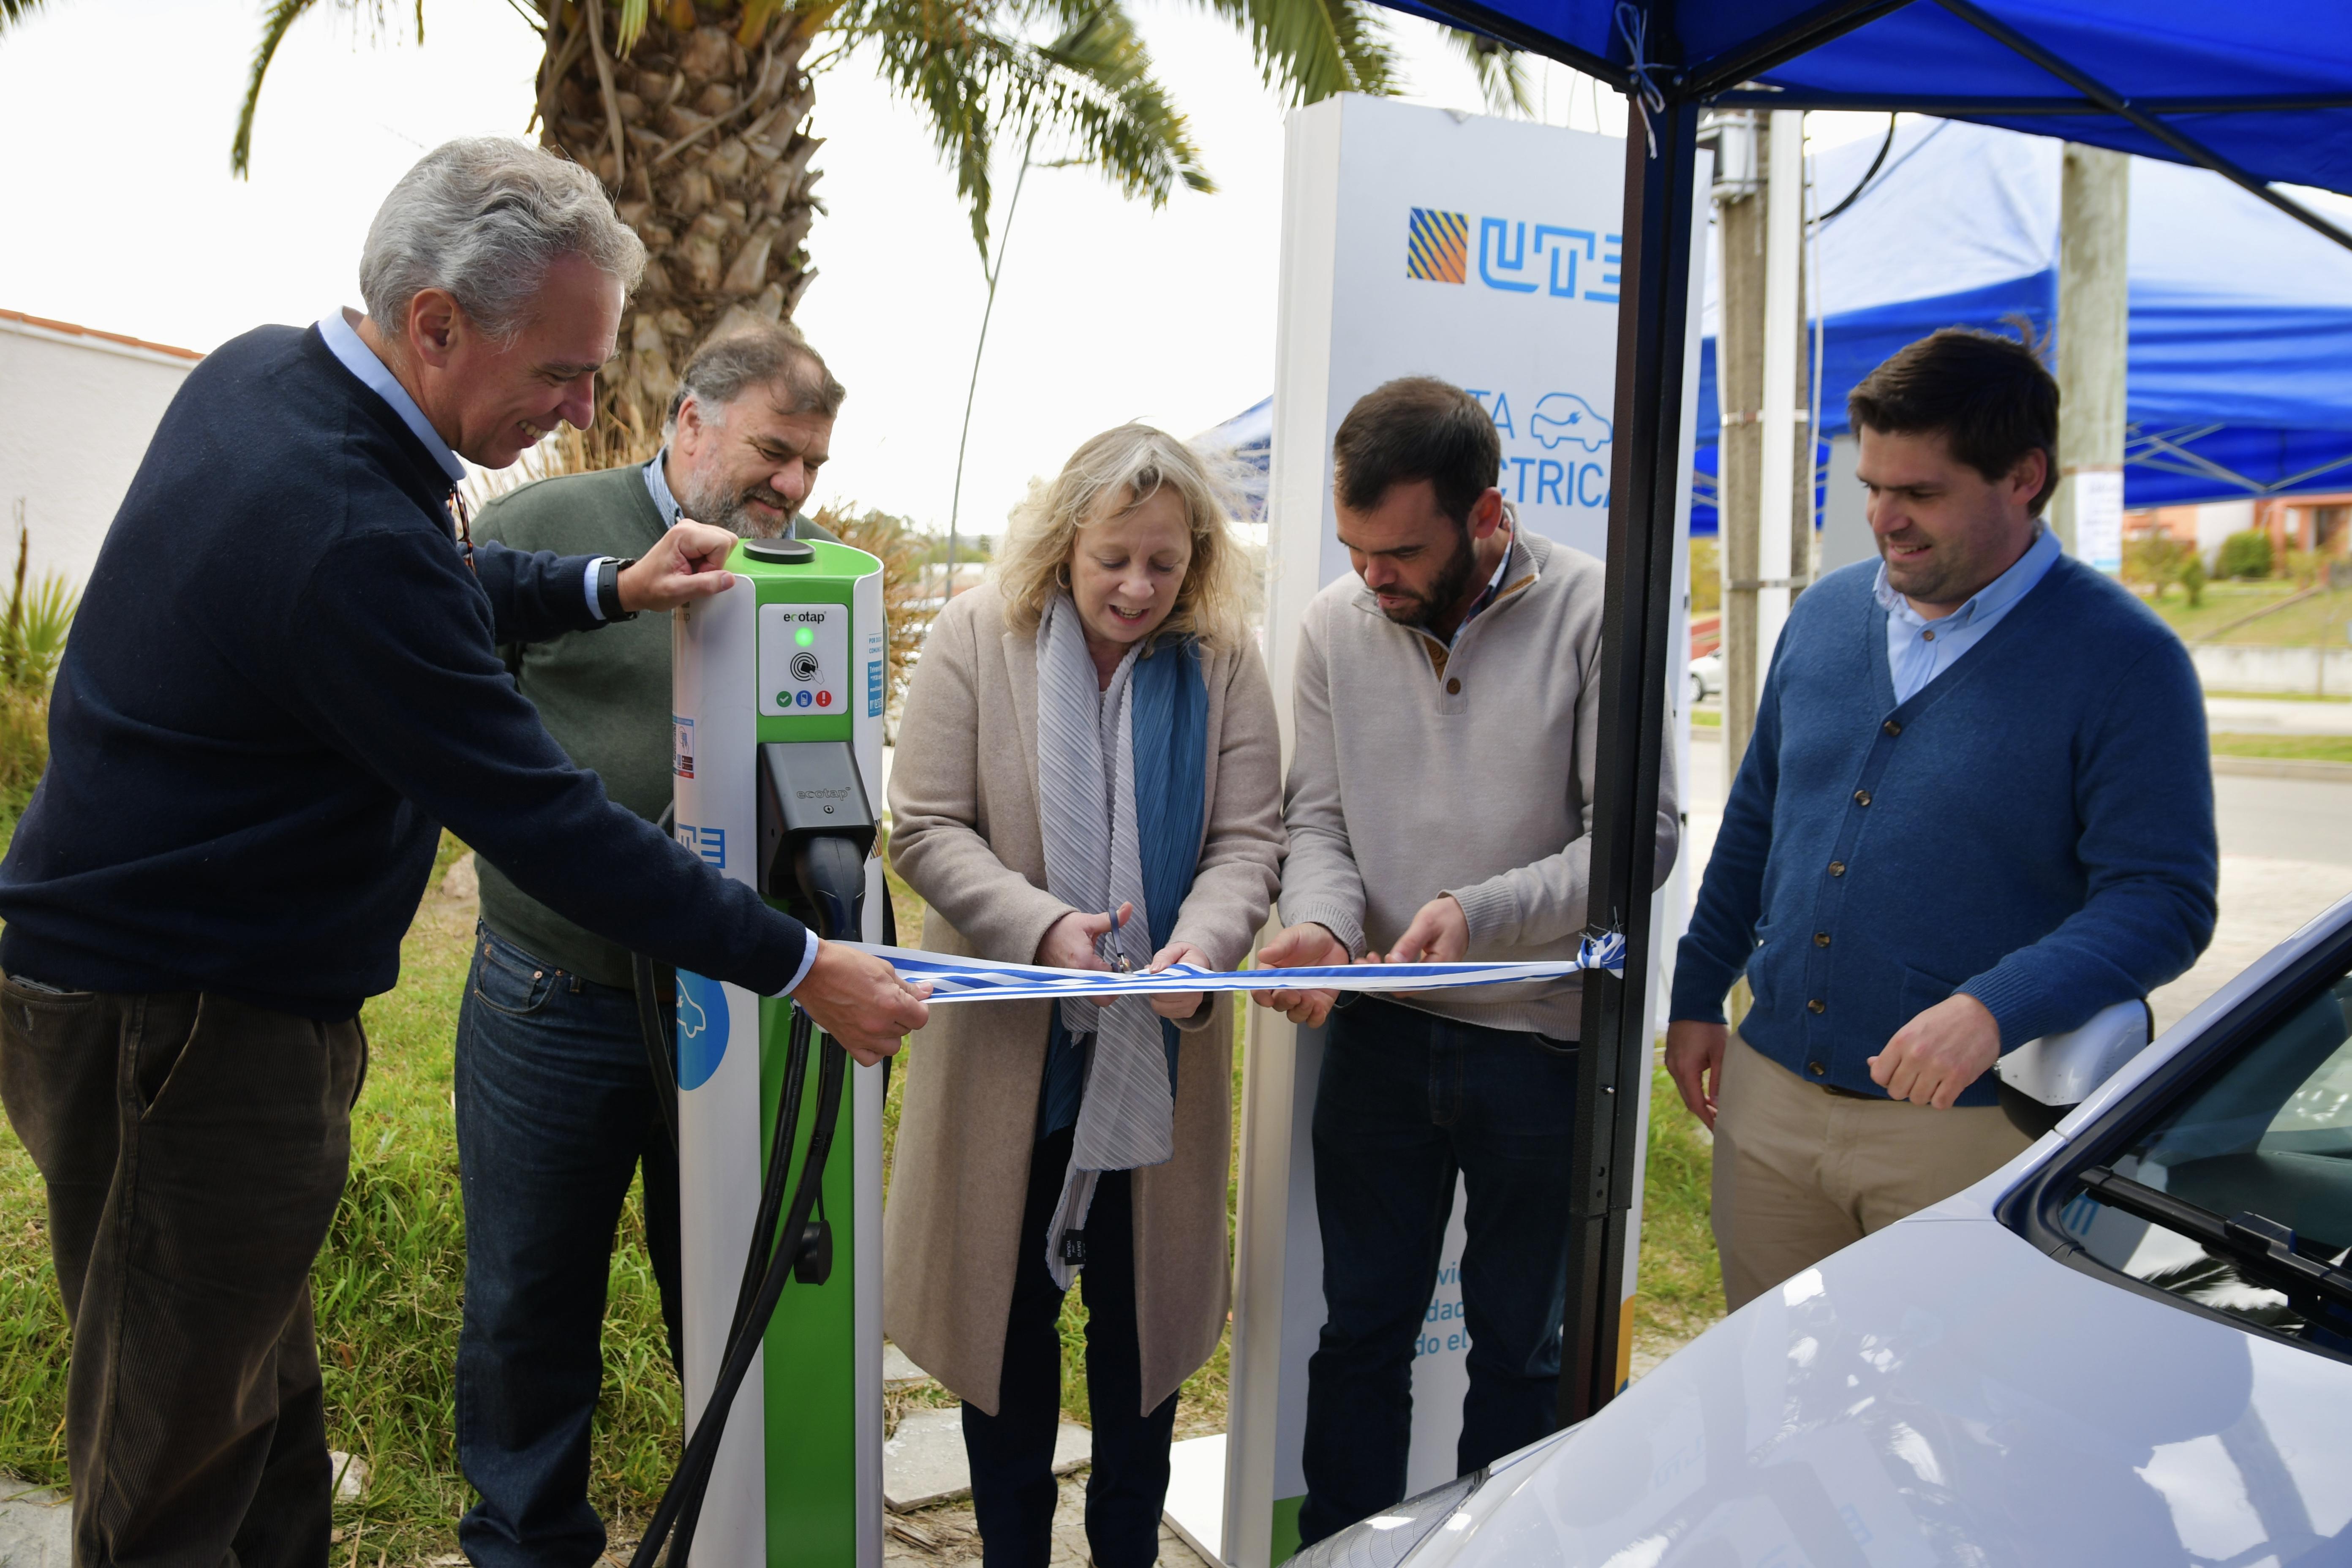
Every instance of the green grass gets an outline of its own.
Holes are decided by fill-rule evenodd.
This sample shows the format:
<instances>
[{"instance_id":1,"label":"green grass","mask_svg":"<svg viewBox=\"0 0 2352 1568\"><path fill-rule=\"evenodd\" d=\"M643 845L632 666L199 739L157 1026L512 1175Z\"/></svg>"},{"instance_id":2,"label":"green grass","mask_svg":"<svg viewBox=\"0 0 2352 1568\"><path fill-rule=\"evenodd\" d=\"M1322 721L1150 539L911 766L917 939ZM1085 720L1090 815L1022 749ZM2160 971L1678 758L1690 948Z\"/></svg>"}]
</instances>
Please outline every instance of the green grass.
<instances>
[{"instance_id":1,"label":"green grass","mask_svg":"<svg viewBox=\"0 0 2352 1568\"><path fill-rule=\"evenodd\" d=\"M1637 1345L1660 1348L1687 1341L1724 1315L1720 1268L1709 1224L1711 1144L1705 1131L1686 1109L1663 1066L1654 1067L1634 1327Z\"/></svg>"},{"instance_id":2,"label":"green grass","mask_svg":"<svg viewBox=\"0 0 2352 1568\"><path fill-rule=\"evenodd\" d=\"M2312 703L2338 703L2352 702L2352 694L2242 690L2223 689L2207 689L2203 694L2210 699L2238 699Z\"/></svg>"},{"instance_id":3,"label":"green grass","mask_svg":"<svg viewBox=\"0 0 2352 1568\"><path fill-rule=\"evenodd\" d=\"M2286 735L2254 733L2221 733L2210 736L2213 755L2352 763L2352 735Z\"/></svg>"},{"instance_id":4,"label":"green grass","mask_svg":"<svg viewBox=\"0 0 2352 1568\"><path fill-rule=\"evenodd\" d=\"M2161 598L2144 601L2187 641L2206 637L2234 620L2292 595L2296 590L2293 582L2274 579L2257 582L2220 582L2210 584L2203 592L2201 606L2192 609L2180 591L2174 589ZM2266 616L2244 628L2243 636L2232 635L2231 641L2269 641L2265 630L2277 616Z\"/></svg>"},{"instance_id":5,"label":"green grass","mask_svg":"<svg viewBox=\"0 0 2352 1568\"><path fill-rule=\"evenodd\" d=\"M1708 708L1694 708L1689 714L1694 726L1701 728L1720 728L1723 723L1723 713L1720 707Z\"/></svg>"}]
</instances>

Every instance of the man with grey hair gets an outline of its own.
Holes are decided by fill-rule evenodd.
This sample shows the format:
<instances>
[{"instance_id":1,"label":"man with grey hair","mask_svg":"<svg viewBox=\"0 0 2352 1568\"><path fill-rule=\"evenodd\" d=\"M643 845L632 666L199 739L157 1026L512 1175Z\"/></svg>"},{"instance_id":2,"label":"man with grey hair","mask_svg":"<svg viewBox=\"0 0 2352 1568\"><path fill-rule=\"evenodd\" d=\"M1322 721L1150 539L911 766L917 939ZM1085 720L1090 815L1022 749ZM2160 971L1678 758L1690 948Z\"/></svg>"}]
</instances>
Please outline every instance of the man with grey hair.
<instances>
[{"instance_id":1,"label":"man with grey hair","mask_svg":"<svg viewBox=\"0 0 2352 1568\"><path fill-rule=\"evenodd\" d=\"M680 1361L677 1165L641 1033L631 952L532 897L495 867L483 868L480 924L457 1030L455 1094L468 1256L457 1373L458 1460L480 1500L458 1525L459 1542L477 1568L595 1561L607 1537L588 1499L590 1426L601 1388L601 1326L615 1232L632 1177L642 1167L646 1240L676 1361ZM665 447L647 463L537 480L486 506L476 532L515 548L569 555L638 555L683 516L758 536L834 537L799 512L824 461L844 389L793 325L763 322L710 341L689 362L672 402ZM646 616L628 625L502 648L520 689L575 765L598 773L614 802L653 820L671 799L671 632L668 616Z\"/></svg>"},{"instance_id":2,"label":"man with grey hair","mask_svg":"<svg viewBox=\"0 0 2352 1568\"><path fill-rule=\"evenodd\" d=\"M94 567L55 689L49 767L0 867L0 1100L47 1184L49 1244L73 1339L66 1420L76 1564L316 1568L328 1555L332 1485L308 1276L341 1196L366 1053L361 1004L389 989L445 824L533 896L622 944L767 994L788 992L855 1054L879 1060L927 1011L884 963L814 935L692 856L573 766L514 688L496 651L692 602L729 588L730 534L696 521L670 527L636 560L530 553L471 542L455 489L467 459L498 468L564 419L583 427L644 252L589 174L519 142L472 139L429 153L394 189L371 228L362 268L368 316L335 311L310 330L264 326L220 347L190 374L159 426Z\"/></svg>"}]
</instances>

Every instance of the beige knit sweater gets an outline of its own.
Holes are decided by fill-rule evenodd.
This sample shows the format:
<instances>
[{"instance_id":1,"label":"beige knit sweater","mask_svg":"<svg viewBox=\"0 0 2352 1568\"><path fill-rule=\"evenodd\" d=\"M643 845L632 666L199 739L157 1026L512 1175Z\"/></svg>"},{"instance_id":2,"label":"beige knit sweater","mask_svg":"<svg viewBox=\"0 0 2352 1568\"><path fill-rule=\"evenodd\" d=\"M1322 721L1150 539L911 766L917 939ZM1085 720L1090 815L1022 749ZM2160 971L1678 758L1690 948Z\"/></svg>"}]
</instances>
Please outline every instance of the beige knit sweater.
<instances>
[{"instance_id":1,"label":"beige knit sweater","mask_svg":"<svg viewBox=\"0 0 2352 1568\"><path fill-rule=\"evenodd\" d=\"M1450 891L1466 913L1472 960L1529 961L1572 956L1586 927L1598 721L1604 567L1586 553L1521 531L1513 543L1499 598L1464 626L1449 652L1426 633L1391 624L1353 574L1325 586L1306 611L1294 690L1296 744L1284 798L1289 845L1279 906L1285 922L1318 921L1357 953L1390 948L1425 901ZM1570 1039L1580 1034L1580 983L1574 980L1426 994L1407 1004L1459 1021ZM1663 884L1679 844L1673 751L1662 760L1656 874Z\"/></svg>"}]
</instances>

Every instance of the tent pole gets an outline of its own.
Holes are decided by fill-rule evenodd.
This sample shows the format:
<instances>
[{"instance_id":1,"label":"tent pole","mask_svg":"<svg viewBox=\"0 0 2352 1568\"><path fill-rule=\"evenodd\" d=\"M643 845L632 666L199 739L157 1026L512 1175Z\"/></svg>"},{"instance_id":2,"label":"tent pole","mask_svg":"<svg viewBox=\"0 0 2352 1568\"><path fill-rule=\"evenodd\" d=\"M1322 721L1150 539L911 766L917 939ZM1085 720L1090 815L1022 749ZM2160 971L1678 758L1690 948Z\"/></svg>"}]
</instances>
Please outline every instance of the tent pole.
<instances>
[{"instance_id":1,"label":"tent pole","mask_svg":"<svg viewBox=\"0 0 2352 1568\"><path fill-rule=\"evenodd\" d=\"M1786 89L1730 89L1707 97L1707 107L1881 112L1911 112L1945 118L2105 115L2105 107L2087 98L1958 97L1866 91L1830 91L1796 87ZM2219 114L2300 111L2352 108L2352 93L2305 93L2201 98L2152 98L2136 100L2136 107L2149 114Z\"/></svg>"},{"instance_id":2,"label":"tent pole","mask_svg":"<svg viewBox=\"0 0 2352 1568\"><path fill-rule=\"evenodd\" d=\"M2217 173L2340 245L2352 249L2352 236L2315 213L2273 190L2269 184L2201 142L2183 133L2123 98L2118 93L1966 0L1936 0L1943 8L2084 94L2108 113L2118 116L2168 146L2197 165Z\"/></svg>"},{"instance_id":3,"label":"tent pole","mask_svg":"<svg viewBox=\"0 0 2352 1568\"><path fill-rule=\"evenodd\" d=\"M1589 922L1622 931L1626 941L1623 978L1590 973L1583 992L1559 1415L1563 1423L1582 1419L1612 1397L1622 1384L1631 1329L1622 1310L1630 1214L1638 1181L1640 1087L1652 1064L1644 1004L1654 979L1651 891L1659 883L1655 826L1667 710L1674 553L1682 488L1681 447L1697 119L1696 103L1685 98L1651 115L1656 156L1636 127L1627 136L1615 406L1616 458L1610 492ZM1651 47L1672 59L1670 7L1658 3L1651 13Z\"/></svg>"},{"instance_id":4,"label":"tent pole","mask_svg":"<svg viewBox=\"0 0 2352 1568\"><path fill-rule=\"evenodd\" d=\"M1733 53L1694 64L1672 89L1679 95L1705 97L1743 82L1910 4L1912 0L1827 0ZM1765 107L1795 108L1794 104L1780 103Z\"/></svg>"}]
</instances>

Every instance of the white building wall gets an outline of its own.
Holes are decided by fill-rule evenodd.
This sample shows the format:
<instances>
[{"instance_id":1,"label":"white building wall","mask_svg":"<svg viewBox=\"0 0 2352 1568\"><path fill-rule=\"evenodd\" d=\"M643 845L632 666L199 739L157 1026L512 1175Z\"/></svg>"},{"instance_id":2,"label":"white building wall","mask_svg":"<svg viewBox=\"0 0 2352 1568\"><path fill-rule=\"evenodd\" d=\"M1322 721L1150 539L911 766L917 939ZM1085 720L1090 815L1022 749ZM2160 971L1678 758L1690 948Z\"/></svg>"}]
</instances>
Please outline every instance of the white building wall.
<instances>
[{"instance_id":1,"label":"white building wall","mask_svg":"<svg viewBox=\"0 0 2352 1568\"><path fill-rule=\"evenodd\" d=\"M2216 560L2222 542L2231 533L2252 529L2254 525L2255 503L2251 500L2198 505L2195 509L2197 551L2210 570Z\"/></svg>"},{"instance_id":2,"label":"white building wall","mask_svg":"<svg viewBox=\"0 0 2352 1568\"><path fill-rule=\"evenodd\" d=\"M53 570L63 573L77 589L86 583L102 542L169 402L196 361L175 353L24 321L0 311L0 592L14 568L16 527L20 520L29 531L32 581Z\"/></svg>"}]
</instances>

